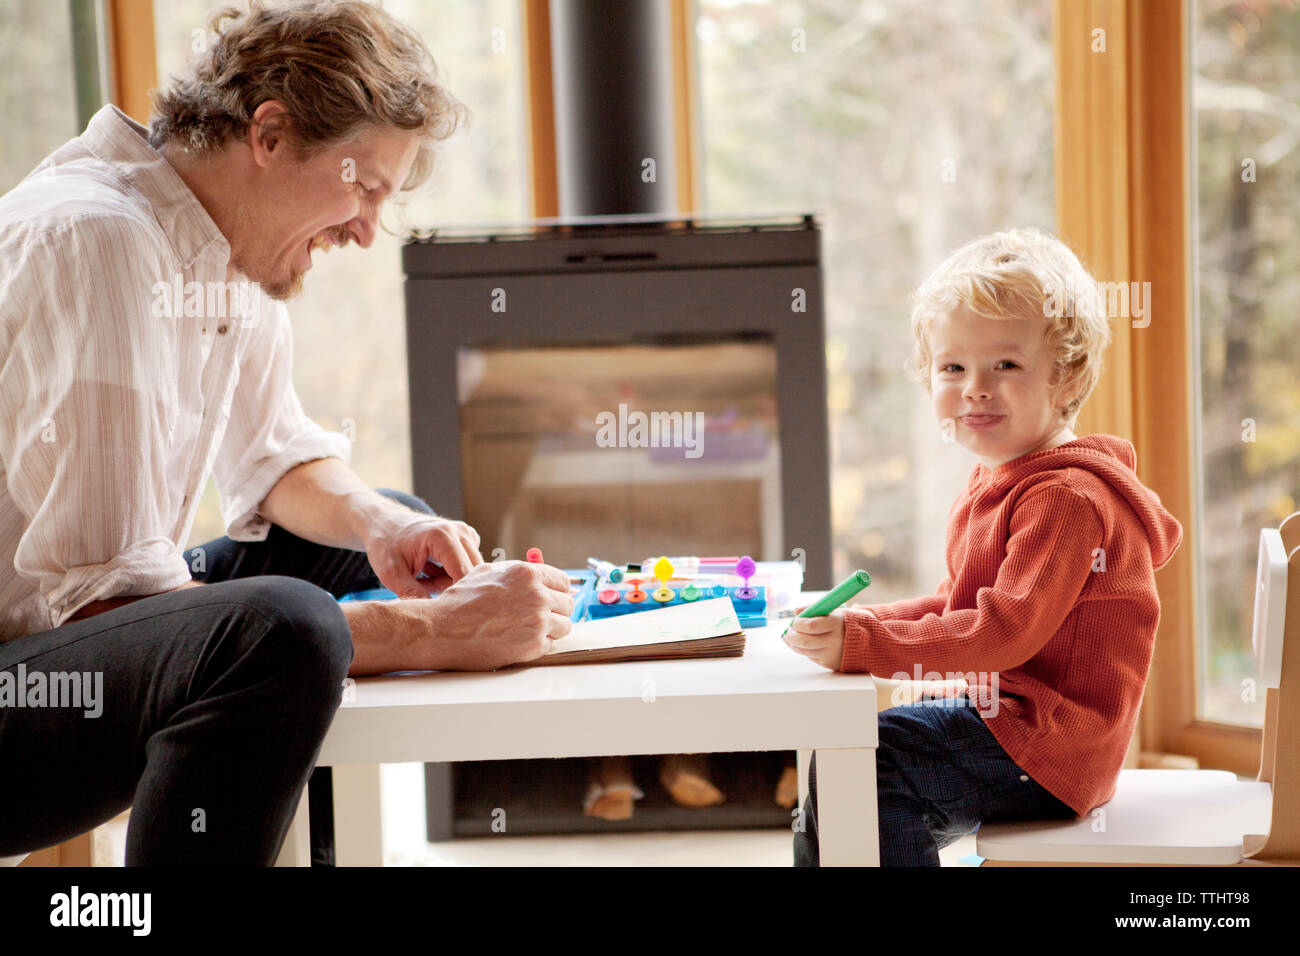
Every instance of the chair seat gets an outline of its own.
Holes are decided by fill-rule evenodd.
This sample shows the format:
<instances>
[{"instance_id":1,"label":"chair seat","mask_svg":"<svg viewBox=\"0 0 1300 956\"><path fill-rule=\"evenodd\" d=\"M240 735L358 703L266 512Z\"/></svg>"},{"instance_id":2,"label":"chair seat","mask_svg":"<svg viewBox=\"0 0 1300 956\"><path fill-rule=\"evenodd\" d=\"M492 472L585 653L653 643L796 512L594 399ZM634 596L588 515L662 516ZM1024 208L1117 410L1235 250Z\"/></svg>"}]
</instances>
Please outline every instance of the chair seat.
<instances>
[{"instance_id":1,"label":"chair seat","mask_svg":"<svg viewBox=\"0 0 1300 956\"><path fill-rule=\"evenodd\" d=\"M1272 787L1266 782L1238 780L1232 772L1216 770L1123 769L1112 800L1081 818L1072 820L989 822L979 826L976 853L988 860L1028 862L1231 865L1242 861L1244 834L1268 834L1271 815Z\"/></svg>"}]
</instances>

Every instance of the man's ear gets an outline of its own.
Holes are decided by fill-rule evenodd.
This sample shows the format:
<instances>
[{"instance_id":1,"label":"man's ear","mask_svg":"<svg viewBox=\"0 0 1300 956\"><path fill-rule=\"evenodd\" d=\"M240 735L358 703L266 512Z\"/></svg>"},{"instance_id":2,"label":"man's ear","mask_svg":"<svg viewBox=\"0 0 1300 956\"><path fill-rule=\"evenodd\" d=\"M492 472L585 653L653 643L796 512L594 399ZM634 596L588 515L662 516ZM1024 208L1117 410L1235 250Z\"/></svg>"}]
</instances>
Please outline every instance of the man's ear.
<instances>
[{"instance_id":1,"label":"man's ear","mask_svg":"<svg viewBox=\"0 0 1300 956\"><path fill-rule=\"evenodd\" d=\"M283 104L275 100L267 100L260 104L254 112L249 125L248 140L254 162L263 167L267 166L277 151L289 152L287 137L291 123L289 111Z\"/></svg>"}]
</instances>

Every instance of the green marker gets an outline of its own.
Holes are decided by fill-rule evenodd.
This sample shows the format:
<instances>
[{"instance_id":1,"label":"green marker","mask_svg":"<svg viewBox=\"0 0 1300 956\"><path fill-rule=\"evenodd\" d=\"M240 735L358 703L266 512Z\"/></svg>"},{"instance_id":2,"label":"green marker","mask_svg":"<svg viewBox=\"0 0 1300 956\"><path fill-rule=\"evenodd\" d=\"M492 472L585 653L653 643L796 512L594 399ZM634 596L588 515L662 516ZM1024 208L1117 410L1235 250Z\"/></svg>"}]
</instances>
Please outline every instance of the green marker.
<instances>
[{"instance_id":1,"label":"green marker","mask_svg":"<svg viewBox=\"0 0 1300 956\"><path fill-rule=\"evenodd\" d=\"M799 614L798 617L809 618L827 615L851 599L870 584L870 575L864 570L857 570L822 598Z\"/></svg>"}]
</instances>

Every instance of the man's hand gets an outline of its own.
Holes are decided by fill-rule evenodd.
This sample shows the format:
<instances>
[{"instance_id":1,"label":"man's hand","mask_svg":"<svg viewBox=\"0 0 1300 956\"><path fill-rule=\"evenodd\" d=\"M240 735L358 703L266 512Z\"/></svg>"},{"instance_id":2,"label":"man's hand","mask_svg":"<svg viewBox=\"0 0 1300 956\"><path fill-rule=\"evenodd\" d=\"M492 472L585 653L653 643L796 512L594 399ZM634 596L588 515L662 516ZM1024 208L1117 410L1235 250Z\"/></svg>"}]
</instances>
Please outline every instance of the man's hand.
<instances>
[{"instance_id":1,"label":"man's hand","mask_svg":"<svg viewBox=\"0 0 1300 956\"><path fill-rule=\"evenodd\" d=\"M548 565L506 561L476 566L424 608L424 615L444 657L438 666L442 669L467 670L486 670L534 659L549 651L553 640L566 636L572 628L570 617L575 607L567 573Z\"/></svg>"},{"instance_id":2,"label":"man's hand","mask_svg":"<svg viewBox=\"0 0 1300 956\"><path fill-rule=\"evenodd\" d=\"M807 618L794 617L791 627L783 635L784 642L796 652L831 670L838 670L842 659L844 636L844 609L840 608L826 616Z\"/></svg>"},{"instance_id":3,"label":"man's hand","mask_svg":"<svg viewBox=\"0 0 1300 956\"><path fill-rule=\"evenodd\" d=\"M465 577L474 568L484 563L479 551L480 537L472 527L463 522L411 512L398 516L397 512L390 512L390 518L365 537L365 551L380 583L403 599L426 599Z\"/></svg>"}]
</instances>

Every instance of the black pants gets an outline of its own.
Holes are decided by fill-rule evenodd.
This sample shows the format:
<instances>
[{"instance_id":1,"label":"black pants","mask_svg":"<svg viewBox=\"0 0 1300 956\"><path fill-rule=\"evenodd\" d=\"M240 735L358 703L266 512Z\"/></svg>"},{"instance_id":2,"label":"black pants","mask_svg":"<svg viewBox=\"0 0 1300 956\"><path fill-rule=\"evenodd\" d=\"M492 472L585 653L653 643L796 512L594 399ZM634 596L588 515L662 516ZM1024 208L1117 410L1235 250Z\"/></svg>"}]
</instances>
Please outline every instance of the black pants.
<instances>
[{"instance_id":1,"label":"black pants","mask_svg":"<svg viewBox=\"0 0 1300 956\"><path fill-rule=\"evenodd\" d=\"M263 542L234 542L225 536L184 553L194 577L210 586L159 594L58 628L0 644L0 670L27 679L24 706L0 706L0 856L28 852L62 842L132 808L126 852L127 865L269 865L276 858L341 697L342 685L353 656L350 628L335 598L350 591L380 586L364 553L315 545L273 525ZM332 822L327 813L313 812L313 862L332 862ZM420 499L385 489L380 492L420 511L431 511ZM328 796L329 777L312 775L312 792ZM37 703L32 686L63 687L62 700L47 691Z\"/></svg>"}]
</instances>

